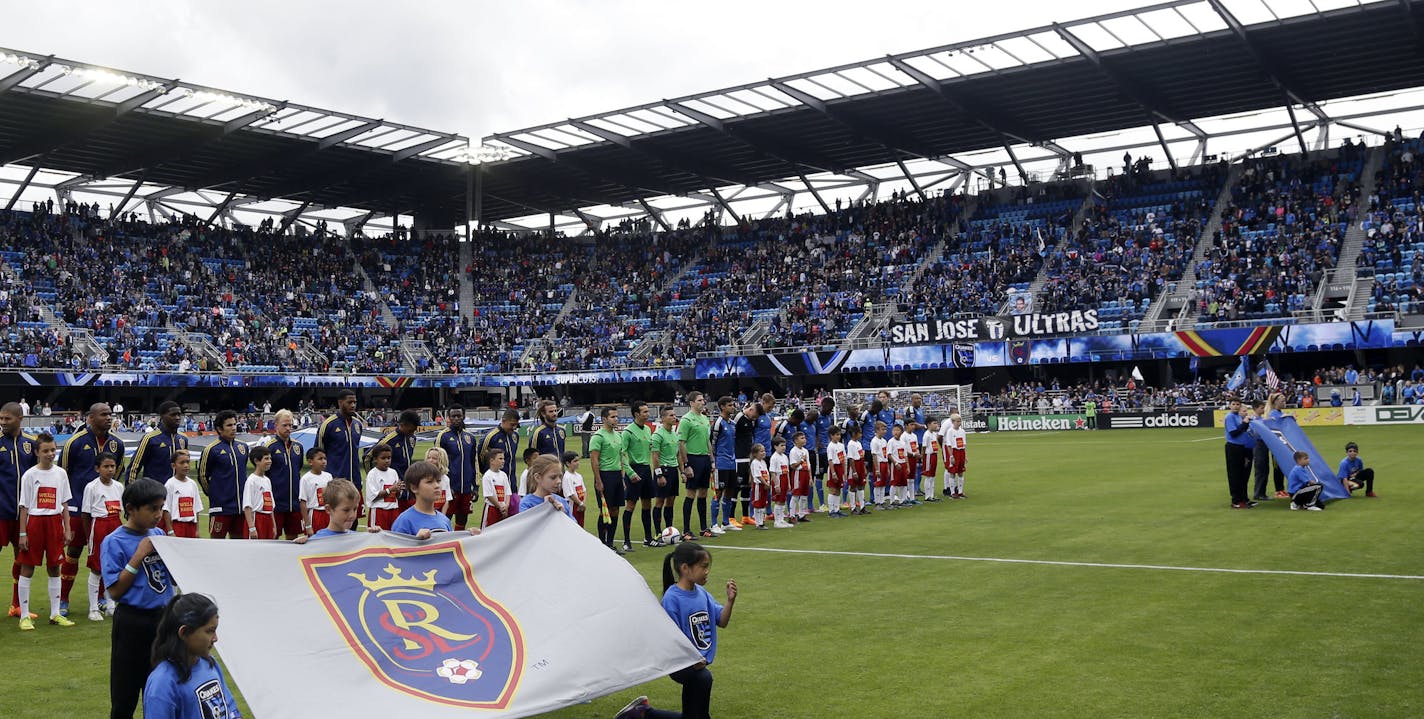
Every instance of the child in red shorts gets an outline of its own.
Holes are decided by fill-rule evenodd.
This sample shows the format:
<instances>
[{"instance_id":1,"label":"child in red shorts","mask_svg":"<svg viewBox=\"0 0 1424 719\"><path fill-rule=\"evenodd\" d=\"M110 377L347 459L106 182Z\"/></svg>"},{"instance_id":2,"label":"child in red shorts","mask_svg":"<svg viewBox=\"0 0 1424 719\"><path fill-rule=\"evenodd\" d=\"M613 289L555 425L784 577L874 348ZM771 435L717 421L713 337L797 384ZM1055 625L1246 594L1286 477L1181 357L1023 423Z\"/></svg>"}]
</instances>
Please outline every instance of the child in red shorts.
<instances>
[{"instance_id":1,"label":"child in red shorts","mask_svg":"<svg viewBox=\"0 0 1424 719\"><path fill-rule=\"evenodd\" d=\"M32 631L36 628L29 614L31 583L35 567L44 564L48 574L48 592L50 599L50 625L74 626L74 622L60 614L61 594L60 561L65 548L73 539L67 503L72 499L67 471L54 465L56 446L52 435L42 433L36 437L37 464L25 472L20 483L19 521L20 525L19 542L21 552L19 581L20 627L21 631Z\"/></svg>"}]
</instances>

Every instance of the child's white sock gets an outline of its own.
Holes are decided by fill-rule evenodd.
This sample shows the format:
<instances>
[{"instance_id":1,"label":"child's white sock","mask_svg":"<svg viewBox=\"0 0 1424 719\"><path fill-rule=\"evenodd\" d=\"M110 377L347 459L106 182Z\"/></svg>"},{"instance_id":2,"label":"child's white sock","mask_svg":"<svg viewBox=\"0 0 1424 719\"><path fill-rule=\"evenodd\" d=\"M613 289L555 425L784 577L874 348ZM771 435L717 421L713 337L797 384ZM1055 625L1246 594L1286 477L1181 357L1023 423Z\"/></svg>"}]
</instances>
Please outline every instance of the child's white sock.
<instances>
[{"instance_id":1,"label":"child's white sock","mask_svg":"<svg viewBox=\"0 0 1424 719\"><path fill-rule=\"evenodd\" d=\"M834 513L839 512L840 504L840 499L838 494L832 493L827 496L829 513Z\"/></svg>"},{"instance_id":2,"label":"child's white sock","mask_svg":"<svg viewBox=\"0 0 1424 719\"><path fill-rule=\"evenodd\" d=\"M753 517L755 524L759 527L764 525L766 517L766 510L763 508L753 508Z\"/></svg>"},{"instance_id":3,"label":"child's white sock","mask_svg":"<svg viewBox=\"0 0 1424 719\"><path fill-rule=\"evenodd\" d=\"M51 617L58 616L60 612L61 596L61 578L58 576L50 576L48 579L48 586L47 586L50 602Z\"/></svg>"},{"instance_id":4,"label":"child's white sock","mask_svg":"<svg viewBox=\"0 0 1424 719\"><path fill-rule=\"evenodd\" d=\"M88 577L87 584L89 595L92 602L90 608L100 608L102 605L102 598L100 594L100 586L101 584L99 576L95 573L91 572Z\"/></svg>"},{"instance_id":5,"label":"child's white sock","mask_svg":"<svg viewBox=\"0 0 1424 719\"><path fill-rule=\"evenodd\" d=\"M21 575L18 580L18 584L20 615L22 619L29 616L29 611L32 577L28 577Z\"/></svg>"},{"instance_id":6,"label":"child's white sock","mask_svg":"<svg viewBox=\"0 0 1424 719\"><path fill-rule=\"evenodd\" d=\"M934 485L935 487L934 477L927 477L922 483L924 490L926 500L935 499L935 494Z\"/></svg>"}]
</instances>

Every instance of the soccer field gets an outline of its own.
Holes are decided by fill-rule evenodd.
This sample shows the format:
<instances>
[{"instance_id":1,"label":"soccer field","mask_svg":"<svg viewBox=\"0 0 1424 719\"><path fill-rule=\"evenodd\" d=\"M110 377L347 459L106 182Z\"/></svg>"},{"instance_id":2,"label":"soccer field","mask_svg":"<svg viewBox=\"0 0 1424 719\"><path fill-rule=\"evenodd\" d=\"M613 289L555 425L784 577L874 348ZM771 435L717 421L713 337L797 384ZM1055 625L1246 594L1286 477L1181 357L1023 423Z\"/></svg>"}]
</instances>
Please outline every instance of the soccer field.
<instances>
[{"instance_id":1,"label":"soccer field","mask_svg":"<svg viewBox=\"0 0 1424 719\"><path fill-rule=\"evenodd\" d=\"M1377 498L1334 502L1326 512L1290 512L1280 499L1243 512L1228 509L1220 430L1151 430L971 435L965 500L814 523L791 530L745 531L708 541L714 559L708 588L720 598L729 576L742 587L736 613L719 638L712 709L720 717L1404 717L1424 715L1424 625L1418 610L1424 586L1424 537L1418 530L1424 448L1418 427L1307 429L1326 459L1336 462L1347 439L1361 442L1363 459L1378 470ZM12 619L0 626L0 717L98 716L107 712L108 626L88 623L81 575L76 586L72 630L47 626L21 636ZM637 694L649 694L655 706L677 709L680 688L664 679L549 716L608 717ZM628 558L658 592L663 551L640 548ZM43 579L38 577L33 607L44 615Z\"/></svg>"}]
</instances>

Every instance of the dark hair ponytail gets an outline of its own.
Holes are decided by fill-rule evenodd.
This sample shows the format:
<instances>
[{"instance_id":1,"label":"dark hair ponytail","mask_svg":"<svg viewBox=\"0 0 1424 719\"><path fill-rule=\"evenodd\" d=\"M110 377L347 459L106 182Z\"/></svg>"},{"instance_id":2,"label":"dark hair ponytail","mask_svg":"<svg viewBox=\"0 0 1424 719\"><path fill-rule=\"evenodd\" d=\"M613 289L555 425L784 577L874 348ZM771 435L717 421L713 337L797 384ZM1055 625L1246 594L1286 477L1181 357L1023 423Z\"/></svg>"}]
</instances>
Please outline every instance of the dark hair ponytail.
<instances>
[{"instance_id":1,"label":"dark hair ponytail","mask_svg":"<svg viewBox=\"0 0 1424 719\"><path fill-rule=\"evenodd\" d=\"M663 590L665 591L678 581L678 567L685 564L689 565L695 564L705 556L710 556L709 552L699 543L689 541L678 544L673 551L666 555L663 565Z\"/></svg>"},{"instance_id":2,"label":"dark hair ponytail","mask_svg":"<svg viewBox=\"0 0 1424 719\"><path fill-rule=\"evenodd\" d=\"M188 652L185 639L179 632L184 628L193 631L205 625L218 614L218 607L210 597L200 594L184 594L176 597L165 607L157 628L151 651L151 664L155 668L164 661L172 662L179 676L179 682L185 682L190 678L192 662Z\"/></svg>"}]
</instances>

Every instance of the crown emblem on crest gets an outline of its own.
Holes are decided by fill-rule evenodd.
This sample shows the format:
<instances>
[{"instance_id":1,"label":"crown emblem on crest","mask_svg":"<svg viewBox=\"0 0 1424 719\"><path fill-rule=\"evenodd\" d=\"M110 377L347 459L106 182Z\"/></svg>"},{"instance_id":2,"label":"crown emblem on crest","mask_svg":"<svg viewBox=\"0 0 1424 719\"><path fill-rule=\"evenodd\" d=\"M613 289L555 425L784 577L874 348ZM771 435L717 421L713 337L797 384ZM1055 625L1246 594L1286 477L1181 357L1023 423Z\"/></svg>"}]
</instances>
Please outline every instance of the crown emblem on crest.
<instances>
[{"instance_id":1,"label":"crown emblem on crest","mask_svg":"<svg viewBox=\"0 0 1424 719\"><path fill-rule=\"evenodd\" d=\"M377 592L394 589L419 589L427 591L432 591L436 583L435 578L438 571L433 569L425 573L423 578L412 577L408 578L402 576L402 570L391 564L387 564L383 571L389 577L372 579L363 574L349 573L348 576L357 579L368 591Z\"/></svg>"}]
</instances>

